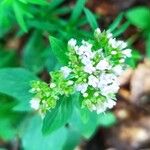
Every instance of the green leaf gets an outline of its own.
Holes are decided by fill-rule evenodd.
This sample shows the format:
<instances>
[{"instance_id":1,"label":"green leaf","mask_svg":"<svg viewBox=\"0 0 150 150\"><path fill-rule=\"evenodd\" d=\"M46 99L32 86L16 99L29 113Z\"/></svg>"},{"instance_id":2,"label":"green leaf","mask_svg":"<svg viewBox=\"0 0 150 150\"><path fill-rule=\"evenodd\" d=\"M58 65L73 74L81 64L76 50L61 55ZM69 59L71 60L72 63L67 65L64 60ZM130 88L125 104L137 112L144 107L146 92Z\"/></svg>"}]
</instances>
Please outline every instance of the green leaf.
<instances>
[{"instance_id":1,"label":"green leaf","mask_svg":"<svg viewBox=\"0 0 150 150\"><path fill-rule=\"evenodd\" d=\"M45 66L44 66L46 62L49 57L50 51L49 53L49 49L47 49L44 42L45 42L41 34L41 32L38 32L36 31L32 33L31 36L27 42L24 48L23 49L23 55L22 62L23 66L30 70L31 71L35 73L38 73L42 71ZM52 62L52 59L51 60Z\"/></svg>"},{"instance_id":2,"label":"green leaf","mask_svg":"<svg viewBox=\"0 0 150 150\"><path fill-rule=\"evenodd\" d=\"M141 7L143 6L134 8L131 9L126 12L126 16L130 23L138 27L139 28L143 29L144 30L149 30L150 24L150 9L147 7Z\"/></svg>"},{"instance_id":3,"label":"green leaf","mask_svg":"<svg viewBox=\"0 0 150 150\"><path fill-rule=\"evenodd\" d=\"M29 102L32 96L29 92L30 88L30 81L33 80L37 80L37 78L31 73L27 70L20 68L6 68L4 69L0 69L0 92L8 95L11 96L20 101L21 104L23 104L22 111L30 109Z\"/></svg>"},{"instance_id":4,"label":"green leaf","mask_svg":"<svg viewBox=\"0 0 150 150\"><path fill-rule=\"evenodd\" d=\"M26 1L32 4L43 5L47 5L48 3L47 4L46 0L28 0Z\"/></svg>"},{"instance_id":5,"label":"green leaf","mask_svg":"<svg viewBox=\"0 0 150 150\"><path fill-rule=\"evenodd\" d=\"M67 139L64 145L63 150L74 150L77 145L79 145L79 144L81 141L81 136L80 132L72 128L72 126L70 126L66 129L68 129L68 132Z\"/></svg>"},{"instance_id":6,"label":"green leaf","mask_svg":"<svg viewBox=\"0 0 150 150\"><path fill-rule=\"evenodd\" d=\"M24 113L15 112L12 110L15 105L17 104L15 100L12 100L12 97L8 97L10 96L0 94L0 138L7 141L7 140L11 140L17 135L17 131L21 121L22 121L25 115Z\"/></svg>"},{"instance_id":7,"label":"green leaf","mask_svg":"<svg viewBox=\"0 0 150 150\"><path fill-rule=\"evenodd\" d=\"M111 32L117 28L121 22L123 18L124 13L123 15L123 13L120 13L110 26L108 28L109 31Z\"/></svg>"},{"instance_id":8,"label":"green leaf","mask_svg":"<svg viewBox=\"0 0 150 150\"><path fill-rule=\"evenodd\" d=\"M86 2L86 0L78 0L74 8L73 9L70 19L70 22L73 23L77 21L81 14L83 9L84 9L84 6Z\"/></svg>"},{"instance_id":9,"label":"green leaf","mask_svg":"<svg viewBox=\"0 0 150 150\"><path fill-rule=\"evenodd\" d=\"M108 112L104 114L99 114L98 117L98 124L101 126L106 127L110 127L114 124L116 123L116 118L114 114L110 112Z\"/></svg>"},{"instance_id":10,"label":"green leaf","mask_svg":"<svg viewBox=\"0 0 150 150\"><path fill-rule=\"evenodd\" d=\"M89 9L85 8L84 7L84 11L87 19L89 23L93 30L99 27L98 26L98 25L95 17L91 11Z\"/></svg>"},{"instance_id":11,"label":"green leaf","mask_svg":"<svg viewBox=\"0 0 150 150\"><path fill-rule=\"evenodd\" d=\"M64 43L61 41L51 36L49 38L51 47L52 49L53 54L55 55L60 64L65 65L67 65L68 61L68 57L66 56L66 52L67 48L66 48Z\"/></svg>"},{"instance_id":12,"label":"green leaf","mask_svg":"<svg viewBox=\"0 0 150 150\"><path fill-rule=\"evenodd\" d=\"M60 4L64 2L64 0L51 0L49 4L49 7L47 7L51 10L57 8Z\"/></svg>"},{"instance_id":13,"label":"green leaf","mask_svg":"<svg viewBox=\"0 0 150 150\"><path fill-rule=\"evenodd\" d=\"M27 33L27 26L26 25L23 17L24 13L22 8L20 4L19 6L19 3L16 1L13 2L13 7L15 14L17 20L19 24L25 33L26 31Z\"/></svg>"},{"instance_id":14,"label":"green leaf","mask_svg":"<svg viewBox=\"0 0 150 150\"><path fill-rule=\"evenodd\" d=\"M57 106L49 112L46 115L43 122L43 126L42 130L44 134L52 133L52 132L65 125L70 117L72 113L73 106L72 103L72 99L68 97L64 97L57 102Z\"/></svg>"},{"instance_id":15,"label":"green leaf","mask_svg":"<svg viewBox=\"0 0 150 150\"><path fill-rule=\"evenodd\" d=\"M125 32L125 31L129 26L130 25L129 22L126 22L123 24L117 29L113 32L114 37L116 37L120 35Z\"/></svg>"},{"instance_id":16,"label":"green leaf","mask_svg":"<svg viewBox=\"0 0 150 150\"><path fill-rule=\"evenodd\" d=\"M46 136L45 137L42 133L41 127L42 129L42 119L38 116L33 116L35 117L31 118L24 123L24 127L22 127L23 133L21 133L23 147L24 150L62 150L67 137L67 132L66 128L63 127L52 133ZM31 138L32 136L32 140Z\"/></svg>"},{"instance_id":17,"label":"green leaf","mask_svg":"<svg viewBox=\"0 0 150 150\"><path fill-rule=\"evenodd\" d=\"M97 115L95 113L88 111L90 110L83 109L85 110L79 110L82 108L78 109L80 108L75 108L72 116L70 120L70 123L73 127L74 128L81 133L82 136L88 139L94 134L98 126L97 123Z\"/></svg>"},{"instance_id":18,"label":"green leaf","mask_svg":"<svg viewBox=\"0 0 150 150\"><path fill-rule=\"evenodd\" d=\"M0 52L0 61L1 59L0 65L0 69L2 67L6 67L17 66L18 62L16 52L13 50L9 50L1 49Z\"/></svg>"}]
</instances>

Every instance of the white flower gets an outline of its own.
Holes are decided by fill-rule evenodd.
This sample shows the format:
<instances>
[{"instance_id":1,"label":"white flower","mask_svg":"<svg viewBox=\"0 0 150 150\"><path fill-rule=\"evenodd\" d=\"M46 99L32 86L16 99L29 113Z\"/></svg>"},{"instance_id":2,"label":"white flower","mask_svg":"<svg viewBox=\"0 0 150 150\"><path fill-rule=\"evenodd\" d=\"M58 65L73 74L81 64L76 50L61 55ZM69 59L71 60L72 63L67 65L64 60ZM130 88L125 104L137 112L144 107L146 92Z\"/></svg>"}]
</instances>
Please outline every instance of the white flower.
<instances>
[{"instance_id":1,"label":"white flower","mask_svg":"<svg viewBox=\"0 0 150 150\"><path fill-rule=\"evenodd\" d=\"M65 78L67 78L71 72L71 69L69 67L65 66L64 67L60 67L62 68L60 69L63 74Z\"/></svg>"},{"instance_id":2,"label":"white flower","mask_svg":"<svg viewBox=\"0 0 150 150\"><path fill-rule=\"evenodd\" d=\"M38 110L40 106L40 99L38 98L33 98L30 102L31 108L36 109L34 110Z\"/></svg>"},{"instance_id":3,"label":"white flower","mask_svg":"<svg viewBox=\"0 0 150 150\"><path fill-rule=\"evenodd\" d=\"M82 40L82 44L84 45L89 49L91 49L93 45L88 42L84 40Z\"/></svg>"},{"instance_id":4,"label":"white flower","mask_svg":"<svg viewBox=\"0 0 150 150\"><path fill-rule=\"evenodd\" d=\"M108 42L113 48L117 48L118 47L118 43L117 43L116 39L112 38L110 38Z\"/></svg>"},{"instance_id":5,"label":"white flower","mask_svg":"<svg viewBox=\"0 0 150 150\"><path fill-rule=\"evenodd\" d=\"M119 60L120 63L124 63L125 62L125 58L124 60L123 58Z\"/></svg>"},{"instance_id":6,"label":"white flower","mask_svg":"<svg viewBox=\"0 0 150 150\"><path fill-rule=\"evenodd\" d=\"M119 40L118 42L117 40L117 44L120 49L123 49L127 47L127 43L123 41Z\"/></svg>"},{"instance_id":7,"label":"white flower","mask_svg":"<svg viewBox=\"0 0 150 150\"><path fill-rule=\"evenodd\" d=\"M103 73L102 75L101 73L99 80L100 78L100 84L98 85L105 85L112 84L114 82L118 83L118 78L113 74L109 74Z\"/></svg>"},{"instance_id":8,"label":"white flower","mask_svg":"<svg viewBox=\"0 0 150 150\"><path fill-rule=\"evenodd\" d=\"M101 70L102 70L102 71L110 68L110 66L107 60L103 59L105 60L102 60L97 64L96 69Z\"/></svg>"},{"instance_id":9,"label":"white flower","mask_svg":"<svg viewBox=\"0 0 150 150\"><path fill-rule=\"evenodd\" d=\"M91 108L92 110L97 112L97 114L104 113L109 107L109 109L113 108L116 104L116 102L115 101L111 99L108 99L104 102L100 102L92 107Z\"/></svg>"},{"instance_id":10,"label":"white flower","mask_svg":"<svg viewBox=\"0 0 150 150\"><path fill-rule=\"evenodd\" d=\"M132 56L131 53L131 49L126 49L122 51L122 55L123 54L127 57L131 57Z\"/></svg>"},{"instance_id":11,"label":"white flower","mask_svg":"<svg viewBox=\"0 0 150 150\"><path fill-rule=\"evenodd\" d=\"M68 42L68 46L72 47L73 49L76 45L77 41L76 40L72 38L72 40L71 38Z\"/></svg>"},{"instance_id":12,"label":"white flower","mask_svg":"<svg viewBox=\"0 0 150 150\"><path fill-rule=\"evenodd\" d=\"M92 65L92 61L88 58L87 57L83 57L81 60L81 62L85 65Z\"/></svg>"},{"instance_id":13,"label":"white flower","mask_svg":"<svg viewBox=\"0 0 150 150\"><path fill-rule=\"evenodd\" d=\"M83 93L83 97L88 97L88 93Z\"/></svg>"},{"instance_id":14,"label":"white flower","mask_svg":"<svg viewBox=\"0 0 150 150\"><path fill-rule=\"evenodd\" d=\"M51 83L50 86L50 88L52 88L56 87L56 84L55 83Z\"/></svg>"},{"instance_id":15,"label":"white flower","mask_svg":"<svg viewBox=\"0 0 150 150\"><path fill-rule=\"evenodd\" d=\"M82 92L80 93L85 93L87 89L88 85L87 83L82 83L84 84L79 84L76 86L76 90Z\"/></svg>"},{"instance_id":16,"label":"white flower","mask_svg":"<svg viewBox=\"0 0 150 150\"><path fill-rule=\"evenodd\" d=\"M84 53L87 49L87 47L83 45L81 45L76 51L77 54L79 55L83 55Z\"/></svg>"},{"instance_id":17,"label":"white flower","mask_svg":"<svg viewBox=\"0 0 150 150\"><path fill-rule=\"evenodd\" d=\"M113 55L116 55L117 53L117 51L111 51L112 56Z\"/></svg>"},{"instance_id":18,"label":"white flower","mask_svg":"<svg viewBox=\"0 0 150 150\"><path fill-rule=\"evenodd\" d=\"M94 53L91 51L91 47L85 45L81 45L76 51L76 52L80 57L82 60L82 57L88 57L86 58L90 59L94 57Z\"/></svg>"},{"instance_id":19,"label":"white flower","mask_svg":"<svg viewBox=\"0 0 150 150\"><path fill-rule=\"evenodd\" d=\"M86 64L88 65L84 66L84 71L90 74L93 74L91 73L95 72L96 68L95 70L95 66L94 68L93 65L89 64L90 65Z\"/></svg>"},{"instance_id":20,"label":"white flower","mask_svg":"<svg viewBox=\"0 0 150 150\"><path fill-rule=\"evenodd\" d=\"M88 78L88 84L94 87L95 88L98 86L99 82L99 81L94 75L90 75Z\"/></svg>"},{"instance_id":21,"label":"white flower","mask_svg":"<svg viewBox=\"0 0 150 150\"><path fill-rule=\"evenodd\" d=\"M104 96L106 96L110 93L114 93L118 92L119 88L119 82L117 78L114 74L103 74L100 76L100 80L98 86Z\"/></svg>"},{"instance_id":22,"label":"white flower","mask_svg":"<svg viewBox=\"0 0 150 150\"><path fill-rule=\"evenodd\" d=\"M100 102L100 103L96 105L96 110L97 114L98 114L102 113L106 111L106 107L103 102Z\"/></svg>"},{"instance_id":23,"label":"white flower","mask_svg":"<svg viewBox=\"0 0 150 150\"><path fill-rule=\"evenodd\" d=\"M105 101L104 103L105 107L109 108L110 109L114 107L116 105L116 101L115 101L111 99L107 99L106 103Z\"/></svg>"},{"instance_id":24,"label":"white flower","mask_svg":"<svg viewBox=\"0 0 150 150\"><path fill-rule=\"evenodd\" d=\"M107 35L108 40L109 39L113 37L113 34L108 30L106 31Z\"/></svg>"},{"instance_id":25,"label":"white flower","mask_svg":"<svg viewBox=\"0 0 150 150\"><path fill-rule=\"evenodd\" d=\"M98 97L99 95L98 91L97 93L96 91L94 94L95 97Z\"/></svg>"},{"instance_id":26,"label":"white flower","mask_svg":"<svg viewBox=\"0 0 150 150\"><path fill-rule=\"evenodd\" d=\"M114 73L119 76L123 73L124 70L123 70L121 65L116 65L113 69Z\"/></svg>"},{"instance_id":27,"label":"white flower","mask_svg":"<svg viewBox=\"0 0 150 150\"><path fill-rule=\"evenodd\" d=\"M94 37L100 37L101 33L101 32L100 28L96 28L98 29L95 29L94 35L96 36Z\"/></svg>"},{"instance_id":28,"label":"white flower","mask_svg":"<svg viewBox=\"0 0 150 150\"><path fill-rule=\"evenodd\" d=\"M70 80L66 83L68 83L68 85L73 85L74 83L74 81Z\"/></svg>"},{"instance_id":29,"label":"white flower","mask_svg":"<svg viewBox=\"0 0 150 150\"><path fill-rule=\"evenodd\" d=\"M101 94L105 96L109 95L107 94L117 93L119 89L119 85L115 83L110 85L106 85L102 88L101 89L102 94L101 92Z\"/></svg>"}]
</instances>

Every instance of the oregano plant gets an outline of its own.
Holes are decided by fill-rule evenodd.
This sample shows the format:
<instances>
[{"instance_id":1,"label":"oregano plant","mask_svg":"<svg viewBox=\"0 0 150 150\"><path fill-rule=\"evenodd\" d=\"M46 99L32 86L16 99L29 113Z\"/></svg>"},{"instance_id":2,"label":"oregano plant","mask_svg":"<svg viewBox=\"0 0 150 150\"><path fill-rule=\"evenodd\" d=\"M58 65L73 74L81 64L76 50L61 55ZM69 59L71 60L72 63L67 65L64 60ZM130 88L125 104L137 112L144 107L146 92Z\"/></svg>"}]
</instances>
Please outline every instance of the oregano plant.
<instances>
[{"instance_id":1,"label":"oregano plant","mask_svg":"<svg viewBox=\"0 0 150 150\"><path fill-rule=\"evenodd\" d=\"M73 38L68 41L68 44L64 44L60 41L55 38L50 37L50 42L53 50L57 55L58 60L62 66L58 70L50 72L51 80L48 84L42 81L33 81L31 85L32 89L29 91L34 94L32 100L30 101L31 107L39 112L44 119L43 130L45 134L45 130L46 131L50 132L66 124L71 116L72 111L76 107L76 103L78 103L79 109L84 109L92 113L94 112L98 115L105 112L113 107L116 103L116 94L119 89L119 83L118 78L122 73L128 67L125 63L125 59L128 57L131 57L131 49L128 48L127 43L117 39L113 38L113 34L109 31L102 31L98 28L94 31L93 38L86 40L79 41ZM79 98L75 101L72 97L77 94L79 94Z\"/></svg>"}]
</instances>

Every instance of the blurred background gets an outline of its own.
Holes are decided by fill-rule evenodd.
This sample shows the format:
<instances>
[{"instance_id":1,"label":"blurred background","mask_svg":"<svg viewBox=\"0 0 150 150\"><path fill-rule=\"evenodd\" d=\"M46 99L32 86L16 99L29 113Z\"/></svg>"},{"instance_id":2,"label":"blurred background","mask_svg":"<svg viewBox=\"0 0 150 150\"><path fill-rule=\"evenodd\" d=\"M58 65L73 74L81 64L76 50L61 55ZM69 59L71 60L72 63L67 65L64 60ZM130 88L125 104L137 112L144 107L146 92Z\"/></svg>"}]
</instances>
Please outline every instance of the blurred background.
<instances>
[{"instance_id":1,"label":"blurred background","mask_svg":"<svg viewBox=\"0 0 150 150\"><path fill-rule=\"evenodd\" d=\"M73 37L79 39L87 38L91 37L92 31L89 25L90 23L89 14L82 12L81 6L85 5L90 10L92 17L96 18L98 26L102 29L116 28L113 34L118 38L127 41L133 50L133 58L126 60L130 67L120 78L121 86L119 93L117 95L117 104L110 113L110 117L102 119L102 125L97 128L90 138L78 141L72 149L81 150L133 150L150 149L150 0L95 0L79 1L71 0L0 0L0 72L6 68L13 68L20 67L28 70L45 81L49 81L49 72L58 68L57 60L52 53L48 39L49 34L66 42ZM22 123L26 120L27 113L24 111L14 111L14 106L16 106L15 96L12 99L11 95L1 89L9 82L14 79L9 78L9 74L4 74L0 76L0 150L52 150L57 149L57 146L52 148L40 147L39 148L33 147L31 149L31 145L42 141L39 139L33 143L31 142L33 135L34 126L30 129L30 135L24 135L23 132L24 128L27 128L25 123ZM17 83L9 91L9 93L13 92L12 89L17 87ZM16 78L18 78L18 85L20 82L17 73L16 74ZM73 132L70 136L77 137ZM48 140L50 143L54 143L54 138L52 141ZM70 149L64 148L64 150L68 150ZM23 124L22 128L19 126ZM91 117L91 122L93 121Z\"/></svg>"}]
</instances>

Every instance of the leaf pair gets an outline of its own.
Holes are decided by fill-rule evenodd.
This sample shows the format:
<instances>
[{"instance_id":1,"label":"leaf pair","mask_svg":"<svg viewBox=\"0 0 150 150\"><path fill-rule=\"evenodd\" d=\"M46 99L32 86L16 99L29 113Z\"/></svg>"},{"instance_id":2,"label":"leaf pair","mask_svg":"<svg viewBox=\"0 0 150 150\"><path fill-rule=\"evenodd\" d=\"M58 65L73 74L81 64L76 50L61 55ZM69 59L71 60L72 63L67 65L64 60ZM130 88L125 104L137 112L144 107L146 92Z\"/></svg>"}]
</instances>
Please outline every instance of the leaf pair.
<instances>
[{"instance_id":1,"label":"leaf pair","mask_svg":"<svg viewBox=\"0 0 150 150\"><path fill-rule=\"evenodd\" d=\"M47 113L45 117L43 122L43 126L42 130L44 134L47 134L52 132L65 125L69 119L72 114L73 106L73 99L70 97L62 97L62 98L58 100L57 105L54 109Z\"/></svg>"}]
</instances>

